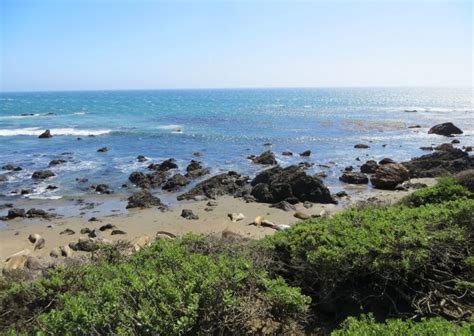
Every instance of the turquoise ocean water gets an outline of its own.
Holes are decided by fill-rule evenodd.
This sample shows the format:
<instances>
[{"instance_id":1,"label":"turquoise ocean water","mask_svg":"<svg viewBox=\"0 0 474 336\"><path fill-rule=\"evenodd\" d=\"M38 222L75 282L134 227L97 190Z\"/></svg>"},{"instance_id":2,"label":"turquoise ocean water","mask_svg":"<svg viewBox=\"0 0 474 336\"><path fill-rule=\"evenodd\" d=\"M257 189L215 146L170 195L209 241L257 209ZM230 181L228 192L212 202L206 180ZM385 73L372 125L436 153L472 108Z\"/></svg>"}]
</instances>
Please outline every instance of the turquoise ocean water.
<instances>
[{"instance_id":1,"label":"turquoise ocean water","mask_svg":"<svg viewBox=\"0 0 474 336\"><path fill-rule=\"evenodd\" d=\"M203 153L199 159L215 173L232 170L252 175L263 168L246 159L249 154L258 154L269 148L274 151L280 164L287 165L305 161L297 155L290 157L282 156L281 151L290 150L296 154L308 149L314 154L307 160L316 163L308 172L327 171L326 183L334 192L342 188L337 178L343 168L349 165L357 166L369 159L388 157L398 160L406 160L425 153L418 147L446 142L446 138L427 134L428 128L438 123L451 121L464 130L459 146L474 145L474 122L473 93L471 88L390 88L342 89L260 89L124 91L11 93L0 93L0 165L11 163L24 169L18 172L0 171L8 176L8 181L0 185L0 198L20 197L15 192L23 188L31 188L33 193L21 197L38 198L57 198L91 193L86 185L76 182L76 178L88 178L90 183L108 183L118 192L133 170L146 170L147 163L138 163L135 156L142 154L154 162L174 157L183 171L195 152ZM46 181L36 182L31 179L32 171L47 169L49 161L60 158L67 160L66 164L51 168L58 176ZM54 138L44 140L36 138L46 129L50 129ZM371 148L364 150L352 148L357 143L368 143ZM110 149L107 153L98 153L97 149L106 146ZM52 183L59 189L49 191L45 188ZM407 129L414 124L421 125L420 129ZM272 142L271 148L263 145ZM331 166L326 169L318 164Z\"/></svg>"}]
</instances>

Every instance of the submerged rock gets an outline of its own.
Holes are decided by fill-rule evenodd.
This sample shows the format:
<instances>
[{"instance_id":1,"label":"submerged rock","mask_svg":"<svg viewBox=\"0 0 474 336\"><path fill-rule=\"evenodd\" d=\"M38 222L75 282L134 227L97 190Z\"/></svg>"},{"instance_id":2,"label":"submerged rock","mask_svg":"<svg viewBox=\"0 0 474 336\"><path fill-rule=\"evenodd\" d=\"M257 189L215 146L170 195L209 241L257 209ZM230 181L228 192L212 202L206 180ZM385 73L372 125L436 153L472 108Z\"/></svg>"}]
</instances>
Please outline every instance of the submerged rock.
<instances>
[{"instance_id":1,"label":"submerged rock","mask_svg":"<svg viewBox=\"0 0 474 336\"><path fill-rule=\"evenodd\" d=\"M435 134L447 136L455 134L461 134L464 132L463 131L450 122L446 122L448 123L444 123L436 125L429 129L428 134Z\"/></svg>"},{"instance_id":2,"label":"submerged rock","mask_svg":"<svg viewBox=\"0 0 474 336\"><path fill-rule=\"evenodd\" d=\"M49 165L50 167L53 166L63 164L67 162L66 160L60 159L56 159L51 161L50 161Z\"/></svg>"},{"instance_id":3,"label":"submerged rock","mask_svg":"<svg viewBox=\"0 0 474 336\"><path fill-rule=\"evenodd\" d=\"M98 148L97 152L102 152L103 153L108 151L108 148L107 147L103 147L99 149Z\"/></svg>"},{"instance_id":4,"label":"submerged rock","mask_svg":"<svg viewBox=\"0 0 474 336\"><path fill-rule=\"evenodd\" d=\"M396 186L410 179L409 171L402 165L397 163L388 163L380 166L372 177L371 182L375 187L379 189L383 189L394 190Z\"/></svg>"},{"instance_id":5,"label":"submerged rock","mask_svg":"<svg viewBox=\"0 0 474 336\"><path fill-rule=\"evenodd\" d=\"M277 162L274 153L271 151L269 150L264 152L258 156L256 156L248 157L255 163L265 165L275 165Z\"/></svg>"},{"instance_id":6,"label":"submerged rock","mask_svg":"<svg viewBox=\"0 0 474 336\"><path fill-rule=\"evenodd\" d=\"M53 136L50 131L49 129L45 131L40 135L39 134L38 138L43 139L48 138L52 138Z\"/></svg>"},{"instance_id":7,"label":"submerged rock","mask_svg":"<svg viewBox=\"0 0 474 336\"><path fill-rule=\"evenodd\" d=\"M35 179L44 179L55 176L55 175L56 174L49 170L46 170L42 171L36 171L32 174L32 178Z\"/></svg>"},{"instance_id":8,"label":"submerged rock","mask_svg":"<svg viewBox=\"0 0 474 336\"><path fill-rule=\"evenodd\" d=\"M297 166L292 165L286 168L282 168L278 166L264 171L259 174L252 180L251 184L253 187L251 194L258 202L275 203L285 200L290 203L309 201L317 203L337 203L334 199L327 188L320 179L307 175L304 170Z\"/></svg>"},{"instance_id":9,"label":"submerged rock","mask_svg":"<svg viewBox=\"0 0 474 336\"><path fill-rule=\"evenodd\" d=\"M291 156L294 154L290 151L283 151L282 154L284 156Z\"/></svg>"},{"instance_id":10,"label":"submerged rock","mask_svg":"<svg viewBox=\"0 0 474 336\"><path fill-rule=\"evenodd\" d=\"M300 156L305 157L309 157L311 155L311 151L309 150L307 150L305 151L301 153L300 152Z\"/></svg>"}]
</instances>

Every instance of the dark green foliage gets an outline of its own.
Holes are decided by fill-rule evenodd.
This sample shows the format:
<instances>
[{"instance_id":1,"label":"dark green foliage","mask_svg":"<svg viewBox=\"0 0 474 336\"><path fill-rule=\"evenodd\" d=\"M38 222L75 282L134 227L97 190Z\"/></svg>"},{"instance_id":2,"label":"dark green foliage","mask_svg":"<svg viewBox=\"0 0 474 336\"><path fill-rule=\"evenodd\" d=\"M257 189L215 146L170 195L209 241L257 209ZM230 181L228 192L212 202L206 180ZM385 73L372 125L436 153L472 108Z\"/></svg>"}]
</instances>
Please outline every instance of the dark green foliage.
<instances>
[{"instance_id":1,"label":"dark green foliage","mask_svg":"<svg viewBox=\"0 0 474 336\"><path fill-rule=\"evenodd\" d=\"M473 266L471 254L473 250L474 200L461 198L454 200L412 208L400 205L383 208L352 209L331 218L312 220L266 239L265 244L275 252L275 258L273 268L293 285L301 287L304 293L312 297L316 315L326 313L339 317L373 311L379 319L392 315L405 316L439 315L451 319L466 319L472 314L473 302Z\"/></svg>"},{"instance_id":2,"label":"dark green foliage","mask_svg":"<svg viewBox=\"0 0 474 336\"><path fill-rule=\"evenodd\" d=\"M158 240L153 246L119 262L115 259L111 262L104 259L98 263L74 268L60 269L52 272L43 280L27 284L12 285L0 296L0 305L3 316L2 328L15 326L19 329L31 332L40 330L53 335L88 335L92 334L151 335L218 334L222 333L243 334L258 332L265 334L279 334L298 329L298 322L304 317L309 298L302 295L299 289L288 287L282 278L270 278L265 271L247 258L225 252L207 255L190 251L189 246L205 245L204 238L186 237L177 241Z\"/></svg>"},{"instance_id":3,"label":"dark green foliage","mask_svg":"<svg viewBox=\"0 0 474 336\"><path fill-rule=\"evenodd\" d=\"M396 319L387 320L385 323L376 323L375 319L371 316L362 316L358 319L351 317L344 321L340 329L330 334L333 336L395 336L405 335L428 336L470 336L474 334L474 323L455 324L443 319L439 318L424 319L418 322Z\"/></svg>"},{"instance_id":4,"label":"dark green foliage","mask_svg":"<svg viewBox=\"0 0 474 336\"><path fill-rule=\"evenodd\" d=\"M437 204L448 201L454 200L458 200L464 198L474 198L474 194L473 194L467 189L461 185L456 183L455 178L442 178L436 186L430 188L426 188L419 190L408 196L403 199L402 204L413 207L417 207L426 204Z\"/></svg>"}]
</instances>

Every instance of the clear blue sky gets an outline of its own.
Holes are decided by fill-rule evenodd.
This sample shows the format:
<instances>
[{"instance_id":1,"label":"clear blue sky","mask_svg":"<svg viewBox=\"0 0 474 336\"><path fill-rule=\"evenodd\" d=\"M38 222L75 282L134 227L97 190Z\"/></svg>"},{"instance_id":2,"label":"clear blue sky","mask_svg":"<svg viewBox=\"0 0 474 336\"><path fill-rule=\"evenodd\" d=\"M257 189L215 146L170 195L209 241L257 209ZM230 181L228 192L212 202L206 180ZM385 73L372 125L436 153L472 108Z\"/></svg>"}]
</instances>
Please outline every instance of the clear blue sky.
<instances>
[{"instance_id":1,"label":"clear blue sky","mask_svg":"<svg viewBox=\"0 0 474 336\"><path fill-rule=\"evenodd\" d=\"M108 89L271 87L378 86L472 86L473 29L472 14L473 6L471 0L431 1L268 1L203 1L77 0L0 0L0 47L1 51L0 90L9 91Z\"/></svg>"}]
</instances>

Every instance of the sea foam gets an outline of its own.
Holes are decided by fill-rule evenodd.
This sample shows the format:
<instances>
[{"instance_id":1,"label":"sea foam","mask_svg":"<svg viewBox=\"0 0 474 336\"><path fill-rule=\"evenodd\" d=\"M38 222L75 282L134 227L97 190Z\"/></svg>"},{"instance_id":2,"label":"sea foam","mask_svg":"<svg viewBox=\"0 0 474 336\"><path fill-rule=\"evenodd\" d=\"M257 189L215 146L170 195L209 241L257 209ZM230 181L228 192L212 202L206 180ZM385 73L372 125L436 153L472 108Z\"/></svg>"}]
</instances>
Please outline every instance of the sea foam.
<instances>
[{"instance_id":1,"label":"sea foam","mask_svg":"<svg viewBox=\"0 0 474 336\"><path fill-rule=\"evenodd\" d=\"M53 136L79 136L98 135L102 135L107 134L113 131L109 129L104 129L92 130L86 129L64 128L54 128L49 130ZM8 137L11 136L38 136L46 130L44 128L32 127L30 128L4 129L0 129L0 136Z\"/></svg>"}]
</instances>

